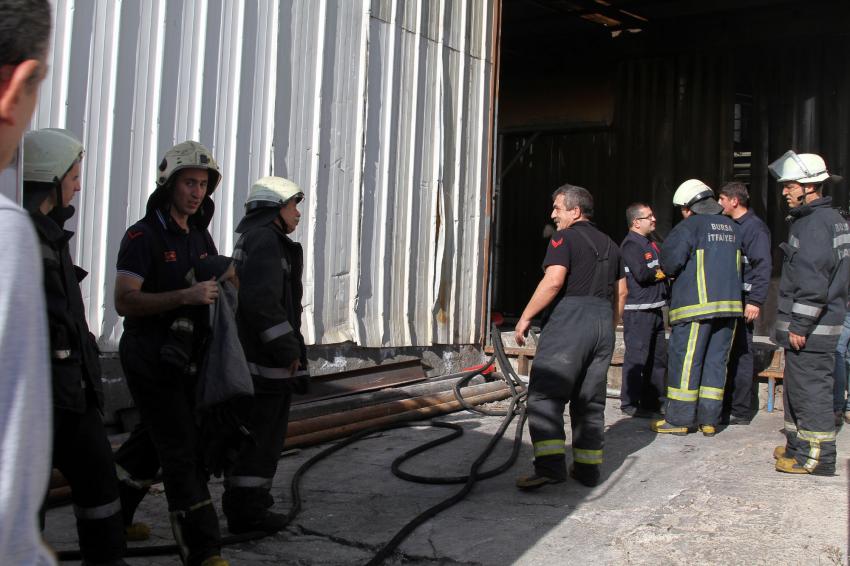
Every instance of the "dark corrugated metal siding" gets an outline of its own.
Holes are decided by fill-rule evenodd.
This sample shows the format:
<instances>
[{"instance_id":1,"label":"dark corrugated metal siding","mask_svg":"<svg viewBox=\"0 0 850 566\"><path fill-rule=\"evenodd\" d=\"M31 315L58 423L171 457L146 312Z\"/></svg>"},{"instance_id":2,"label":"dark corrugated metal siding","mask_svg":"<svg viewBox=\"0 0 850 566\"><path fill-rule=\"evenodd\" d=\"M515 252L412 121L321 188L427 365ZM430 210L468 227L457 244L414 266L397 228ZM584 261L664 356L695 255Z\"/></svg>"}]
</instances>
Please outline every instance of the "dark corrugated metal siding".
<instances>
[{"instance_id":1,"label":"dark corrugated metal siding","mask_svg":"<svg viewBox=\"0 0 850 566\"><path fill-rule=\"evenodd\" d=\"M816 152L824 156L831 172L847 177L850 164L850 36L840 35L816 41L766 44L746 48L684 53L622 61L617 67L614 123L591 131L540 132L502 180L500 191L496 286L493 307L517 316L539 281L546 240L541 233L550 213L552 191L565 182L586 186L596 197L596 222L618 242L625 233L624 208L635 199L652 203L658 218L658 231L663 237L678 220L678 212L670 205L675 188L686 178L698 177L716 189L733 178L733 126L736 92L745 91L753 99L753 115L749 135L752 145L751 192L753 209L770 225L775 247L786 237L785 208L780 189L768 175L767 164L790 148L800 152ZM501 164L510 163L534 132L503 134ZM848 206L847 182L824 189L841 206Z\"/></svg>"}]
</instances>

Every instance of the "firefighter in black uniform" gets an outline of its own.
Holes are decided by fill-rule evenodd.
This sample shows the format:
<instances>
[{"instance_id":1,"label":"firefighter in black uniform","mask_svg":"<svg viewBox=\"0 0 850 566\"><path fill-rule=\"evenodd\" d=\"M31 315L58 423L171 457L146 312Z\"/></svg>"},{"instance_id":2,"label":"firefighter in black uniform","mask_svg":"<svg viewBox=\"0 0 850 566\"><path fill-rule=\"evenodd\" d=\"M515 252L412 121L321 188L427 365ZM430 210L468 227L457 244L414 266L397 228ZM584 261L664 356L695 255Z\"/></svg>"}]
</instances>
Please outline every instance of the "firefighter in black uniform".
<instances>
[{"instance_id":1,"label":"firefighter in black uniform","mask_svg":"<svg viewBox=\"0 0 850 566\"><path fill-rule=\"evenodd\" d=\"M125 316L124 329L119 348L123 369L136 405L158 453L173 530L184 563L189 565L220 566L227 563L220 555L220 534L217 516L207 487L208 475L202 464L194 408L197 363L210 305L218 298L218 285L212 280L190 284L190 274L209 256L218 254L207 228L215 208L210 197L220 180L220 171L209 151L198 142L188 141L177 145L166 152L157 172L157 187L148 200L145 216L126 231L119 250L115 288L115 302L118 313ZM190 362L177 368L168 354L176 344L190 347Z\"/></svg>"},{"instance_id":2,"label":"firefighter in black uniform","mask_svg":"<svg viewBox=\"0 0 850 566\"><path fill-rule=\"evenodd\" d=\"M541 334L530 376L528 403L529 426L534 452L534 474L518 478L516 484L521 489L533 489L549 483L558 483L567 478L563 411L568 402L571 417L573 462L569 475L586 486L596 486L600 479L599 467L603 459L604 425L607 373L614 347L614 327L621 314L626 292L623 266L618 246L591 222L593 211L593 197L585 188L565 184L554 192L552 217L558 230L551 238L543 265L545 273L516 326L515 335L518 344L523 345L532 319L546 308L545 325Z\"/></svg>"},{"instance_id":3,"label":"firefighter in black uniform","mask_svg":"<svg viewBox=\"0 0 850 566\"><path fill-rule=\"evenodd\" d=\"M774 453L777 471L796 474L834 474L836 461L836 428L832 409L834 354L845 316L850 270L850 229L847 222L832 206L831 197L824 197L821 193L823 182L830 178L824 160L816 154L799 154L789 151L768 167L781 185L790 210L791 225L787 242L780 245L784 255L780 285L775 341L785 348L784 405L786 446L777 447Z\"/></svg>"},{"instance_id":4,"label":"firefighter in black uniform","mask_svg":"<svg viewBox=\"0 0 850 566\"><path fill-rule=\"evenodd\" d=\"M714 436L721 414L727 362L737 320L742 315L740 262L741 250L734 223L723 215L711 189L699 180L690 179L679 186L673 197L674 205L680 206L684 220L676 225L664 242L661 251L661 266L665 273L674 280L672 284L669 317L672 328L669 347L666 418L655 422L650 426L654 432L686 435L696 424L705 436Z\"/></svg>"},{"instance_id":5,"label":"firefighter in black uniform","mask_svg":"<svg viewBox=\"0 0 850 566\"><path fill-rule=\"evenodd\" d=\"M735 221L742 249L742 281L743 317L737 325L728 366L729 374L725 393L722 422L734 425L748 425L757 409L754 386L753 338L753 324L767 298L772 266L769 228L749 208L749 196L746 186L739 182L730 182L721 187L718 200L724 214Z\"/></svg>"},{"instance_id":6,"label":"firefighter in black uniform","mask_svg":"<svg viewBox=\"0 0 850 566\"><path fill-rule=\"evenodd\" d=\"M75 214L70 202L81 188L80 181L83 146L68 130L44 129L27 134L24 140L24 205L29 212L40 241L44 270L44 282L49 324L53 398L53 465L61 471L71 486L80 547L84 564L124 564L122 557L126 547L118 488L111 448L107 439L100 412L103 406L103 398L98 346L87 325L79 283L87 273L72 263L68 243L73 233L63 229L63 224Z\"/></svg>"},{"instance_id":7,"label":"firefighter in black uniform","mask_svg":"<svg viewBox=\"0 0 850 566\"><path fill-rule=\"evenodd\" d=\"M295 231L301 215L297 208L305 195L295 183L279 177L263 177L252 186L246 201L246 214L236 229L240 236L234 251L240 285L237 318L239 333L253 381L255 396L248 425L256 443L243 448L232 471L226 477L222 503L229 531L235 534L251 531L276 532L285 526L285 516L268 510L274 502L270 490L286 435L292 392L305 392L309 379L304 338L301 333L303 252L301 245L290 239L289 234Z\"/></svg>"},{"instance_id":8,"label":"firefighter in black uniform","mask_svg":"<svg viewBox=\"0 0 850 566\"><path fill-rule=\"evenodd\" d=\"M623 312L623 336L625 348L620 396L622 412L630 416L649 418L652 414L662 410L665 397L665 378L667 367L667 347L663 311L669 292L666 277L660 266L660 250L656 242L649 238L656 226L656 220L651 208L646 203L632 203L626 210L626 218L629 231L620 246L625 268L628 293Z\"/></svg>"}]
</instances>

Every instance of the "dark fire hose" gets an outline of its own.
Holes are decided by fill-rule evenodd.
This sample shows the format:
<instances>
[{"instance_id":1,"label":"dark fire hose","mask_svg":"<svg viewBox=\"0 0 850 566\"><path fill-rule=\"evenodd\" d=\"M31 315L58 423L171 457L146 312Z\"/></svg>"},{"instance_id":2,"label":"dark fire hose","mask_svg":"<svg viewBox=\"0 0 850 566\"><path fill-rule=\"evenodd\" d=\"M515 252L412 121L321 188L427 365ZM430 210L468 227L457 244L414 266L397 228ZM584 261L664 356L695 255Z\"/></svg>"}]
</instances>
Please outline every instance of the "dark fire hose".
<instances>
[{"instance_id":1,"label":"dark fire hose","mask_svg":"<svg viewBox=\"0 0 850 566\"><path fill-rule=\"evenodd\" d=\"M493 324L492 331L494 354L482 367L468 372L454 384L454 395L464 409L474 413L490 416L504 416L503 421L482 452L470 467L469 474L464 476L434 477L417 475L401 470L402 464L417 455L458 438L464 433L460 425L440 421L395 423L363 430L335 443L314 455L300 466L294 474L290 485L292 505L286 517L288 524L292 522L302 508L299 483L308 470L321 460L347 446L376 433L401 428L428 426L450 429L451 433L405 452L394 460L391 468L394 475L407 481L429 484L465 484L459 491L416 516L399 530L390 541L385 544L366 565L371 566L381 565L417 527L463 499L469 494L478 480L491 478L509 469L517 459L522 443L522 436L526 415L525 405L527 394L525 386L514 371L505 353L498 328ZM495 359L498 363L511 394L510 407L505 411L494 411L470 405L462 396L460 389L492 365ZM479 471L517 415L519 419L515 432L513 448L507 460L494 468L484 471ZM178 554L177 544L152 546L128 547L124 557L139 557ZM222 537L221 546L227 546L257 540L276 533L258 531L239 535ZM80 549L58 551L57 556L59 561L81 560Z\"/></svg>"}]
</instances>

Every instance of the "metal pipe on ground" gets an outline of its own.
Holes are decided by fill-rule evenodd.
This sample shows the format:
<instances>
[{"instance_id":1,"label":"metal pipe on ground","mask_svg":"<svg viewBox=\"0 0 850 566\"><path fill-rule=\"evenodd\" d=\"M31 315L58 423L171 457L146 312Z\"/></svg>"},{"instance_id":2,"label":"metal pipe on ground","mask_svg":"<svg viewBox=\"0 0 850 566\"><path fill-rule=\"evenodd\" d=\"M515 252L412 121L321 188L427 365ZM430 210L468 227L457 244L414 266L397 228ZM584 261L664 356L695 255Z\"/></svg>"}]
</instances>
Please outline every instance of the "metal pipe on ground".
<instances>
[{"instance_id":1,"label":"metal pipe on ground","mask_svg":"<svg viewBox=\"0 0 850 566\"><path fill-rule=\"evenodd\" d=\"M408 386L391 388L375 392L367 392L331 399L306 403L298 405L293 405L290 411L290 421L295 421L328 415L340 412L353 410L368 406L452 390L454 384L467 373L461 373L431 379L424 383ZM486 378L477 376L470 381L470 385L477 385L488 382Z\"/></svg>"},{"instance_id":2,"label":"metal pipe on ground","mask_svg":"<svg viewBox=\"0 0 850 566\"><path fill-rule=\"evenodd\" d=\"M350 424L306 434L288 437L285 447L290 448L308 446L341 438L358 431L373 427L401 421L426 419L435 416L459 410L461 406L459 402L454 400L448 402L429 406L364 421L355 422ZM508 387L502 389L467 398L467 402L474 404L480 404L502 400L511 396Z\"/></svg>"},{"instance_id":3,"label":"metal pipe on ground","mask_svg":"<svg viewBox=\"0 0 850 566\"><path fill-rule=\"evenodd\" d=\"M313 418L291 421L288 428L288 436L299 436L323 430L344 426L360 421L370 421L387 416L437 405L442 405L455 400L454 392L450 390L439 393L398 400ZM507 392L507 385L502 381L498 381L467 387L460 390L464 398L474 398L481 395L497 391Z\"/></svg>"}]
</instances>

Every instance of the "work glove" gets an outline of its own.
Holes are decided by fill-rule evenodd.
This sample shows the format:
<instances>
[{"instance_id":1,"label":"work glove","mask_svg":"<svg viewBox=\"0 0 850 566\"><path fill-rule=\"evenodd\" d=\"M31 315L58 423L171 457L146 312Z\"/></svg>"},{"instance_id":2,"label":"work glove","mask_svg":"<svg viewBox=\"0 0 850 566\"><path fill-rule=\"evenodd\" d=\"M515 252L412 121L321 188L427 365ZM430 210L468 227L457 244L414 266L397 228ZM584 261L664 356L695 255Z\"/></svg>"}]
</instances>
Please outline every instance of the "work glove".
<instances>
[{"instance_id":1,"label":"work glove","mask_svg":"<svg viewBox=\"0 0 850 566\"><path fill-rule=\"evenodd\" d=\"M200 417L200 444L203 456L203 462L206 470L215 477L219 477L230 472L236 464L239 454L245 446L257 444L247 425L247 420L242 418L246 406L250 406L251 397L238 398L212 407L204 411Z\"/></svg>"}]
</instances>

